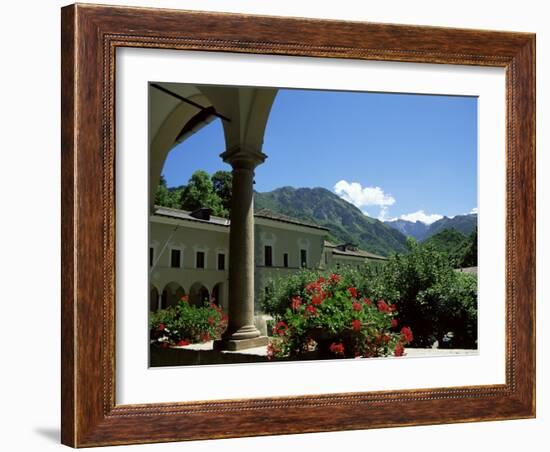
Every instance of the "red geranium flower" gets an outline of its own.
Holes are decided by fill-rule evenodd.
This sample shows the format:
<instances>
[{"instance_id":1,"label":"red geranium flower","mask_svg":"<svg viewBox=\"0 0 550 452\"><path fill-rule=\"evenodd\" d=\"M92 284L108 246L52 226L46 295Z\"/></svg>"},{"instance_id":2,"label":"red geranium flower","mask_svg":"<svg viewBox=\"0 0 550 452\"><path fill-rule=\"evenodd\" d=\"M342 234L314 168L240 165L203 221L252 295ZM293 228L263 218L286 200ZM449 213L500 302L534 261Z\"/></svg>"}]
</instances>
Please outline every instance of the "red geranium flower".
<instances>
[{"instance_id":1,"label":"red geranium flower","mask_svg":"<svg viewBox=\"0 0 550 452\"><path fill-rule=\"evenodd\" d=\"M354 311L361 311L362 307L363 306L359 303L354 301L352 304L352 307Z\"/></svg>"},{"instance_id":2,"label":"red geranium flower","mask_svg":"<svg viewBox=\"0 0 550 452\"><path fill-rule=\"evenodd\" d=\"M269 342L267 348L267 357L269 360L273 359L275 355L279 350L274 344L273 342Z\"/></svg>"},{"instance_id":3,"label":"red geranium flower","mask_svg":"<svg viewBox=\"0 0 550 452\"><path fill-rule=\"evenodd\" d=\"M378 309L380 312L389 313L389 307L387 303L383 300L379 300L377 304Z\"/></svg>"},{"instance_id":4,"label":"red geranium flower","mask_svg":"<svg viewBox=\"0 0 550 452\"><path fill-rule=\"evenodd\" d=\"M274 332L280 336L281 336L285 335L288 329L288 325L284 322L283 321L279 321L276 325Z\"/></svg>"},{"instance_id":5,"label":"red geranium flower","mask_svg":"<svg viewBox=\"0 0 550 452\"><path fill-rule=\"evenodd\" d=\"M305 288L308 293L312 293L320 290L320 284L315 281L315 282L308 283L305 287Z\"/></svg>"},{"instance_id":6,"label":"red geranium flower","mask_svg":"<svg viewBox=\"0 0 550 452\"><path fill-rule=\"evenodd\" d=\"M349 287L348 290L352 298L357 298L357 289L354 287Z\"/></svg>"},{"instance_id":7,"label":"red geranium flower","mask_svg":"<svg viewBox=\"0 0 550 452\"><path fill-rule=\"evenodd\" d=\"M403 356L404 350L403 344L399 342L396 346L396 347L394 351L394 355L398 357Z\"/></svg>"},{"instance_id":8,"label":"red geranium flower","mask_svg":"<svg viewBox=\"0 0 550 452\"><path fill-rule=\"evenodd\" d=\"M216 324L215 323L215 319L212 317L208 317L208 319L207 319L209 324L212 325Z\"/></svg>"},{"instance_id":9,"label":"red geranium flower","mask_svg":"<svg viewBox=\"0 0 550 452\"><path fill-rule=\"evenodd\" d=\"M325 282L326 281L324 277L321 276L317 281L318 284L321 284Z\"/></svg>"},{"instance_id":10,"label":"red geranium flower","mask_svg":"<svg viewBox=\"0 0 550 452\"><path fill-rule=\"evenodd\" d=\"M363 302L368 305L372 305L371 306L373 305L372 301L368 298L364 298Z\"/></svg>"},{"instance_id":11,"label":"red geranium flower","mask_svg":"<svg viewBox=\"0 0 550 452\"><path fill-rule=\"evenodd\" d=\"M165 325L164 323L160 323L158 326L158 330L163 331L165 329Z\"/></svg>"},{"instance_id":12,"label":"red geranium flower","mask_svg":"<svg viewBox=\"0 0 550 452\"><path fill-rule=\"evenodd\" d=\"M311 303L315 305L319 305L322 303L323 299L323 298L322 294L317 294L313 296L312 295Z\"/></svg>"},{"instance_id":13,"label":"red geranium flower","mask_svg":"<svg viewBox=\"0 0 550 452\"><path fill-rule=\"evenodd\" d=\"M302 300L300 296L296 296L291 298L291 307L293 310L297 310L301 305L302 304Z\"/></svg>"},{"instance_id":14,"label":"red geranium flower","mask_svg":"<svg viewBox=\"0 0 550 452\"><path fill-rule=\"evenodd\" d=\"M411 343L413 340L413 335L412 330L408 327L403 327L401 330L401 335L403 338L407 343Z\"/></svg>"},{"instance_id":15,"label":"red geranium flower","mask_svg":"<svg viewBox=\"0 0 550 452\"><path fill-rule=\"evenodd\" d=\"M390 312L395 312L397 310L397 306L395 304L391 304L389 307Z\"/></svg>"},{"instance_id":16,"label":"red geranium flower","mask_svg":"<svg viewBox=\"0 0 550 452\"><path fill-rule=\"evenodd\" d=\"M398 323L397 319L393 318L391 321L391 326L392 328L396 328L398 324Z\"/></svg>"},{"instance_id":17,"label":"red geranium flower","mask_svg":"<svg viewBox=\"0 0 550 452\"><path fill-rule=\"evenodd\" d=\"M210 340L211 339L209 333L203 333L200 338L201 340L201 342L206 342Z\"/></svg>"},{"instance_id":18,"label":"red geranium flower","mask_svg":"<svg viewBox=\"0 0 550 452\"><path fill-rule=\"evenodd\" d=\"M360 331L361 329L361 321L357 319L353 320L352 320L351 324L354 331Z\"/></svg>"},{"instance_id":19,"label":"red geranium flower","mask_svg":"<svg viewBox=\"0 0 550 452\"><path fill-rule=\"evenodd\" d=\"M189 299L188 295L183 295L185 296L182 296L180 300L184 302L188 303L188 299Z\"/></svg>"},{"instance_id":20,"label":"red geranium flower","mask_svg":"<svg viewBox=\"0 0 550 452\"><path fill-rule=\"evenodd\" d=\"M306 309L306 313L311 315L315 315L317 314L317 310L315 306L313 305L307 305L305 309Z\"/></svg>"},{"instance_id":21,"label":"red geranium flower","mask_svg":"<svg viewBox=\"0 0 550 452\"><path fill-rule=\"evenodd\" d=\"M190 344L190 341L186 339L183 339L176 343L178 344L175 345L180 346L185 346Z\"/></svg>"},{"instance_id":22,"label":"red geranium flower","mask_svg":"<svg viewBox=\"0 0 550 452\"><path fill-rule=\"evenodd\" d=\"M329 348L332 353L339 355L343 355L345 350L344 347L345 346L341 343L332 343Z\"/></svg>"},{"instance_id":23,"label":"red geranium flower","mask_svg":"<svg viewBox=\"0 0 550 452\"><path fill-rule=\"evenodd\" d=\"M332 273L329 279L329 280L331 284L335 284L339 282L340 282L341 278L339 275Z\"/></svg>"}]
</instances>

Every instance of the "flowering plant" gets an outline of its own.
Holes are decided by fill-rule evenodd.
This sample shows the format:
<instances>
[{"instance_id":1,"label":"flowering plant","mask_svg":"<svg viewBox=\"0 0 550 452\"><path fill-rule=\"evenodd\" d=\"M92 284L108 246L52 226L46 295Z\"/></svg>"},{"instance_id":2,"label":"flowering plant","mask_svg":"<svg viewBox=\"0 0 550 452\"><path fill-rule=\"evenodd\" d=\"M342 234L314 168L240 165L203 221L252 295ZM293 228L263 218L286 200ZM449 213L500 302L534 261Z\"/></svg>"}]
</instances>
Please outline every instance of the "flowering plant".
<instances>
[{"instance_id":1,"label":"flowering plant","mask_svg":"<svg viewBox=\"0 0 550 452\"><path fill-rule=\"evenodd\" d=\"M404 346L413 341L413 335L411 329L405 326L399 329L397 306L381 299L374 302L354 286L349 286L339 274L333 274L326 278L321 276L307 282L288 299L284 311L279 307L272 338L268 347L268 357L281 359L303 357L314 352L317 358L375 357L391 355L400 356L404 355Z\"/></svg>"},{"instance_id":2,"label":"flowering plant","mask_svg":"<svg viewBox=\"0 0 550 452\"><path fill-rule=\"evenodd\" d=\"M150 338L151 342L162 347L175 346L180 346L203 342L219 338L227 326L227 316L220 307L213 303L206 303L202 306L196 306L189 304L187 296L184 296L177 305L151 313L149 322L150 330Z\"/></svg>"}]
</instances>

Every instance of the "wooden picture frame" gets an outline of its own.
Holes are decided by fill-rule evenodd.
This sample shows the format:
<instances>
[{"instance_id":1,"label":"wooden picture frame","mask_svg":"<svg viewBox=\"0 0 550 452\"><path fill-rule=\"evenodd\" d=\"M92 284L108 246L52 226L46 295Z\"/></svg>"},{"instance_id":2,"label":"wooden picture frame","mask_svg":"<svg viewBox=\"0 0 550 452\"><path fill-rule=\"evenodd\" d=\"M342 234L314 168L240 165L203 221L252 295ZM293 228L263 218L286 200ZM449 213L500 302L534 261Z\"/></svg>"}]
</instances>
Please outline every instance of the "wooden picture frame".
<instances>
[{"instance_id":1,"label":"wooden picture frame","mask_svg":"<svg viewBox=\"0 0 550 452\"><path fill-rule=\"evenodd\" d=\"M383 427L526 418L535 417L535 34L397 25L136 8L83 5L74 5L62 8L62 418L62 443L77 447L359 429ZM115 104L115 50L119 47L135 47L408 62L504 67L506 76L506 383L498 385L333 394L306 396L133 405L115 404Z\"/></svg>"}]
</instances>

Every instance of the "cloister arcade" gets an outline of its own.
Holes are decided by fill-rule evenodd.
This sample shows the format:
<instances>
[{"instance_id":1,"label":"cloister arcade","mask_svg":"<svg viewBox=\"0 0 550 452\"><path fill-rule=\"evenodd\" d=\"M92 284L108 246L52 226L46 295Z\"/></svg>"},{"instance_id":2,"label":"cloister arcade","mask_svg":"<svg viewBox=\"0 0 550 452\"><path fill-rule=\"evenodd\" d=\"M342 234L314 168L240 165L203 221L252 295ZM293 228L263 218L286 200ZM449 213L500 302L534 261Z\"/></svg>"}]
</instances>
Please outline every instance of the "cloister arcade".
<instances>
[{"instance_id":1,"label":"cloister arcade","mask_svg":"<svg viewBox=\"0 0 550 452\"><path fill-rule=\"evenodd\" d=\"M154 195L166 157L172 148L218 117L222 120L225 142L225 148L219 157L232 166L233 184L230 233L229 238L229 268L227 309L229 321L228 328L217 348L235 350L265 345L267 340L254 325L254 240L253 189L254 169L267 158L262 149L266 124L278 89L270 88L209 86L171 83L151 83L149 87L150 109L149 208L153 212ZM213 293L217 303L221 303L220 296L224 292L218 284L210 288L196 282L183 293L188 293L191 301ZM155 288L161 307L166 293L166 304L171 301L179 289L172 287Z\"/></svg>"}]
</instances>

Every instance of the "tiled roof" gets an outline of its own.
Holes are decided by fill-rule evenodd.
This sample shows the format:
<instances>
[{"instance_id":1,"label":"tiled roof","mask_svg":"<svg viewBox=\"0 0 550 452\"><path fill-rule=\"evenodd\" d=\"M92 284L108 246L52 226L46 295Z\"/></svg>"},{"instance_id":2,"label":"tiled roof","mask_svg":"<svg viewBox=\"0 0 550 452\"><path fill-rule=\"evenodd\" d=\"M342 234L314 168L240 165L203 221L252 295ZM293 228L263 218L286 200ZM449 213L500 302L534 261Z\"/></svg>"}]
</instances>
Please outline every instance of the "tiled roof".
<instances>
[{"instance_id":1,"label":"tiled roof","mask_svg":"<svg viewBox=\"0 0 550 452\"><path fill-rule=\"evenodd\" d=\"M221 226L229 226L230 224L228 219L211 215L209 220L205 220L194 217L191 214L191 212L177 209L169 208L161 206L155 206L155 215L163 216L177 219L196 222L209 224L213 224Z\"/></svg>"},{"instance_id":2,"label":"tiled roof","mask_svg":"<svg viewBox=\"0 0 550 452\"><path fill-rule=\"evenodd\" d=\"M224 226L230 226L230 222L229 219L211 215L209 220L200 219L195 217L188 211L160 206L155 206L155 215L159 215L182 220L213 224ZM306 227L328 231L327 228L298 220L281 214L278 214L267 209L263 209L253 214L257 218L262 218L292 224L294 224Z\"/></svg>"},{"instance_id":3,"label":"tiled roof","mask_svg":"<svg viewBox=\"0 0 550 452\"><path fill-rule=\"evenodd\" d=\"M352 250L346 249L345 251L335 247L332 251L333 255L337 255L355 257L362 257L372 259L383 260L387 260L387 258L383 256L377 255L360 249Z\"/></svg>"},{"instance_id":4,"label":"tiled roof","mask_svg":"<svg viewBox=\"0 0 550 452\"><path fill-rule=\"evenodd\" d=\"M325 227L295 219L282 214L276 213L268 209L262 209L256 212L255 212L254 216L258 218L262 218L293 224L316 229L327 231L329 231L329 229Z\"/></svg>"}]
</instances>

